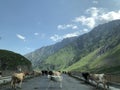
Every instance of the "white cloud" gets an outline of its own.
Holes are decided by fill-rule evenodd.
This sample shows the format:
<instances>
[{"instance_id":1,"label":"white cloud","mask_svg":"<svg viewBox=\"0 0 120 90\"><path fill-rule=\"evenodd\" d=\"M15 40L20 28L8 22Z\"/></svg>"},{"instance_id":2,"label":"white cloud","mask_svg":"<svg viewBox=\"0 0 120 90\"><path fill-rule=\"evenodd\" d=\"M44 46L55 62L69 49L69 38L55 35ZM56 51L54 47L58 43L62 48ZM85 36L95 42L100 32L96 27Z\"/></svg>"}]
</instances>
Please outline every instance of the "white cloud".
<instances>
[{"instance_id":1,"label":"white cloud","mask_svg":"<svg viewBox=\"0 0 120 90\"><path fill-rule=\"evenodd\" d=\"M59 25L56 27L60 30L61 29L68 29L69 28L74 29L78 29L78 26L76 25L71 24L68 24L64 25Z\"/></svg>"},{"instance_id":2,"label":"white cloud","mask_svg":"<svg viewBox=\"0 0 120 90\"><path fill-rule=\"evenodd\" d=\"M62 37L56 34L55 35L50 37L51 40L56 41L63 39L62 38Z\"/></svg>"},{"instance_id":3,"label":"white cloud","mask_svg":"<svg viewBox=\"0 0 120 90\"><path fill-rule=\"evenodd\" d=\"M45 36L45 34L43 33L36 33L38 32L34 33L35 36L39 38L44 38Z\"/></svg>"},{"instance_id":4,"label":"white cloud","mask_svg":"<svg viewBox=\"0 0 120 90\"><path fill-rule=\"evenodd\" d=\"M74 29L78 29L78 26L75 25L71 28Z\"/></svg>"},{"instance_id":5,"label":"white cloud","mask_svg":"<svg viewBox=\"0 0 120 90\"><path fill-rule=\"evenodd\" d=\"M63 38L67 38L74 37L80 35L80 32L73 32L75 33L70 33L63 36Z\"/></svg>"},{"instance_id":6,"label":"white cloud","mask_svg":"<svg viewBox=\"0 0 120 90\"><path fill-rule=\"evenodd\" d=\"M87 8L86 13L92 15L90 16L94 17L98 16L98 14L103 12L104 10L101 8L99 8L99 9L95 7L92 7L88 9Z\"/></svg>"},{"instance_id":7,"label":"white cloud","mask_svg":"<svg viewBox=\"0 0 120 90\"><path fill-rule=\"evenodd\" d=\"M120 19L120 11L114 12L115 11L110 11L112 12L109 12L99 16L101 20L106 20L107 21L111 20Z\"/></svg>"},{"instance_id":8,"label":"white cloud","mask_svg":"<svg viewBox=\"0 0 120 90\"><path fill-rule=\"evenodd\" d=\"M70 33L64 35L60 35L62 36L56 34L50 37L51 40L56 41L63 40L61 39L68 38L78 36L88 31L86 30L88 29L84 29L87 31L81 30L76 32Z\"/></svg>"},{"instance_id":9,"label":"white cloud","mask_svg":"<svg viewBox=\"0 0 120 90\"><path fill-rule=\"evenodd\" d=\"M81 17L76 17L74 21L75 22L81 22L83 26L84 25L85 25L89 27L89 28L93 28L95 26L95 22L94 18L90 17L88 17L88 18L84 16L79 16Z\"/></svg>"},{"instance_id":10,"label":"white cloud","mask_svg":"<svg viewBox=\"0 0 120 90\"><path fill-rule=\"evenodd\" d=\"M38 36L40 34L36 32L36 33L33 34L36 36Z\"/></svg>"},{"instance_id":11,"label":"white cloud","mask_svg":"<svg viewBox=\"0 0 120 90\"><path fill-rule=\"evenodd\" d=\"M83 33L84 31L85 33L90 31L87 29L83 29Z\"/></svg>"},{"instance_id":12,"label":"white cloud","mask_svg":"<svg viewBox=\"0 0 120 90\"><path fill-rule=\"evenodd\" d=\"M60 36L56 34L50 38L54 41L63 40L61 39L72 37L77 36L90 31L91 29L100 24L106 23L106 22L118 19L120 19L120 10L116 11L104 11L106 10L102 8L90 7L92 8L88 8L85 12L85 14L88 14L86 15L82 15L78 17L75 17L73 21L72 19L72 23L74 24L68 24L58 25L57 28L60 29L67 29L69 28L74 29L78 29L79 31L72 33L67 34ZM84 30L79 30L79 28L77 27L82 27L83 29ZM94 0L94 4L95 2L98 3L97 0Z\"/></svg>"},{"instance_id":13,"label":"white cloud","mask_svg":"<svg viewBox=\"0 0 120 90\"><path fill-rule=\"evenodd\" d=\"M88 9L87 8L86 13L89 15L85 16L81 16L77 17L72 21L76 23L80 23L85 26L86 26L91 29L98 25L99 24L100 24L113 20L120 19L120 10L118 11L113 11L107 12L103 10L105 9L100 8L92 7Z\"/></svg>"},{"instance_id":14,"label":"white cloud","mask_svg":"<svg viewBox=\"0 0 120 90\"><path fill-rule=\"evenodd\" d=\"M26 38L23 36L19 34L16 34L16 36L20 39L25 41Z\"/></svg>"},{"instance_id":15,"label":"white cloud","mask_svg":"<svg viewBox=\"0 0 120 90\"><path fill-rule=\"evenodd\" d=\"M57 28L60 29L64 29L66 28L62 25L58 25Z\"/></svg>"}]
</instances>

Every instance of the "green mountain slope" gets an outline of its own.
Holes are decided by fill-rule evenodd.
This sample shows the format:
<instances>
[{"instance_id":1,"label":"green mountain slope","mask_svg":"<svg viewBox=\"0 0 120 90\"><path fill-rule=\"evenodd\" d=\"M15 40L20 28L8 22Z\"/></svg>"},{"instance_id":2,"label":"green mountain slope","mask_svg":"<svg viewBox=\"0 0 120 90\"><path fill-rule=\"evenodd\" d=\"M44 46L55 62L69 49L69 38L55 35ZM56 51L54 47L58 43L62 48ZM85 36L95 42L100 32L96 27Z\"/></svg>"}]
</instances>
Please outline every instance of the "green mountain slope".
<instances>
[{"instance_id":1,"label":"green mountain slope","mask_svg":"<svg viewBox=\"0 0 120 90\"><path fill-rule=\"evenodd\" d=\"M54 54L50 56L45 60L44 59L44 63L43 61L40 67L39 65L39 68L46 69L51 69L55 70L53 69L58 70L63 69L69 66L74 62L73 59L73 58L76 54L75 55L75 51L74 47L71 47L70 45L65 48L60 49L59 51Z\"/></svg>"},{"instance_id":2,"label":"green mountain slope","mask_svg":"<svg viewBox=\"0 0 120 90\"><path fill-rule=\"evenodd\" d=\"M115 59L114 54L115 56L116 54L115 50L117 51L117 50L119 46L118 46L120 43L120 20L117 20L113 21L100 25L96 27L88 33L85 34L78 37L75 37L75 39L71 38L73 39L69 38L65 40L65 44L62 43L64 42L59 42L59 44L56 44L49 47L49 50L47 49L48 47L44 47L44 50L42 50L40 49L39 53L36 54L36 51L31 53L34 53L32 54L30 59L35 61L37 62L36 66L37 68L44 69L49 69L62 70L67 68L73 64L77 62L81 62L82 60L82 64L80 64L80 67L91 69L91 71L99 68L99 69L103 67L103 66L107 64L105 63L110 63L116 61L114 64L115 66L117 61L120 66L119 60L120 59ZM39 59L38 61L37 60L32 58L32 55L34 54L38 55ZM39 56L40 53L44 53L44 55L42 54L40 54L46 57L44 59L40 57ZM108 56L112 56L110 57L113 58L114 56L114 59L111 59L107 62ZM111 52L115 52L115 54L108 53L111 51ZM101 62L99 61L103 60L106 62ZM39 61L41 58L42 60L43 61ZM89 59L91 59L92 61L89 61ZM54 53L49 53L52 52L53 52L54 50ZM71 69L72 70L77 70L75 69ZM106 67L104 68L108 68L110 67ZM88 64L89 66L85 65ZM98 67L94 66L97 65ZM59 46L62 45L62 47ZM79 66L79 64L76 65ZM90 66L91 64L92 66L92 67ZM69 69L67 69L67 70L71 70ZM85 58L90 58L88 59ZM67 43L68 41L68 45ZM91 62L93 61L93 63ZM61 48L58 48L59 47Z\"/></svg>"},{"instance_id":3,"label":"green mountain slope","mask_svg":"<svg viewBox=\"0 0 120 90\"><path fill-rule=\"evenodd\" d=\"M120 70L120 43L119 45L112 49L108 51L103 54L99 55L98 52L99 54L100 49L98 49L93 52L92 52L77 62L72 65L65 70L72 71L85 71L98 72L98 73L102 72L115 74L120 73L119 68Z\"/></svg>"},{"instance_id":4,"label":"green mountain slope","mask_svg":"<svg viewBox=\"0 0 120 90\"><path fill-rule=\"evenodd\" d=\"M23 56L19 54L15 53L11 51L5 50L0 50L0 70L5 70L3 71L8 70L14 70L12 71L16 70L18 66L22 66L20 67L24 70L31 70L32 69L31 62Z\"/></svg>"},{"instance_id":5,"label":"green mountain slope","mask_svg":"<svg viewBox=\"0 0 120 90\"><path fill-rule=\"evenodd\" d=\"M97 68L101 68L101 65L97 65L97 63L98 63L102 64L99 62L100 60L101 59L97 58L97 61L96 58L93 58L94 56L94 51L98 49L98 48L100 49L98 53L97 52L98 56L103 55L102 57L102 59L105 54L107 57L106 52L110 50L111 50L117 46L120 42L120 31L119 33L120 27L119 28L120 24L120 21L118 20L119 21L115 21L101 25L100 25L92 30L92 31L79 37L74 41L69 44L69 45L64 47L64 48L61 49L57 52L46 59L45 58L44 62L50 65L47 66L51 66L55 67L51 69L63 69L70 66L72 64L76 62L77 61L81 61L81 59L84 63L81 64L83 68L88 67L86 66L88 65L84 66L85 63L90 63L92 64L90 65L94 66L94 64L100 67ZM92 61L86 61L85 58L88 54L90 54L87 58L91 58L91 60L95 60L96 61L93 61L95 63L91 63ZM101 63L104 65L105 65L105 62ZM109 60L108 63L110 63ZM44 66L42 63L41 66L43 65ZM70 48L72 47L73 49ZM49 68L51 67L46 67ZM88 60L90 59L86 59ZM93 57L92 56L93 54Z\"/></svg>"},{"instance_id":6,"label":"green mountain slope","mask_svg":"<svg viewBox=\"0 0 120 90\"><path fill-rule=\"evenodd\" d=\"M65 39L60 42L56 43L56 44L44 47L41 48L36 50L33 52L29 53L25 55L24 56L32 62L34 68L35 67L36 67L42 63L40 62L43 62L50 56L54 54L60 50L61 49L68 45L76 39L77 38L67 38Z\"/></svg>"}]
</instances>

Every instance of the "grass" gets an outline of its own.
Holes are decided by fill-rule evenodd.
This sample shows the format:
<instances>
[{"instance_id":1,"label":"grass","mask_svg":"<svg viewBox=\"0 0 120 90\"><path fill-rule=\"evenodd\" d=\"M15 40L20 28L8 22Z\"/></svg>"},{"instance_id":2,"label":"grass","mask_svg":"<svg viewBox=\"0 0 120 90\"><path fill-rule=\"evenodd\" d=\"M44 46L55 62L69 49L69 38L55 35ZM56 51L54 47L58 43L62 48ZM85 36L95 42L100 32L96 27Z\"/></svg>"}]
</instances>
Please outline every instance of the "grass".
<instances>
[{"instance_id":1,"label":"grass","mask_svg":"<svg viewBox=\"0 0 120 90\"><path fill-rule=\"evenodd\" d=\"M97 51L99 51L97 50L87 55L87 56L83 57L82 59L75 63L76 63L69 67L66 70L71 71L71 70L77 70L79 68L79 69L81 68L81 69L85 67L87 68L87 65L89 65L89 63L91 63L92 60L94 60L94 57ZM91 60L91 61L90 61ZM81 67L82 67L82 68Z\"/></svg>"},{"instance_id":2,"label":"grass","mask_svg":"<svg viewBox=\"0 0 120 90\"><path fill-rule=\"evenodd\" d=\"M75 56L74 49L71 47L67 47L69 48L64 48L59 51L53 55L49 56L46 60L46 63L44 64L54 65L52 66L57 66L56 69L61 69L61 70L67 66L69 65L67 64L73 60L71 59Z\"/></svg>"},{"instance_id":3,"label":"grass","mask_svg":"<svg viewBox=\"0 0 120 90\"><path fill-rule=\"evenodd\" d=\"M118 45L118 46L110 50L109 50L106 52L100 55L97 55L97 54L99 50L100 49L98 49L84 57L80 60L71 66L65 69L65 70L70 71L88 71L102 73L102 72L107 73L114 73L112 74L116 73L116 74L120 73L120 45Z\"/></svg>"}]
</instances>

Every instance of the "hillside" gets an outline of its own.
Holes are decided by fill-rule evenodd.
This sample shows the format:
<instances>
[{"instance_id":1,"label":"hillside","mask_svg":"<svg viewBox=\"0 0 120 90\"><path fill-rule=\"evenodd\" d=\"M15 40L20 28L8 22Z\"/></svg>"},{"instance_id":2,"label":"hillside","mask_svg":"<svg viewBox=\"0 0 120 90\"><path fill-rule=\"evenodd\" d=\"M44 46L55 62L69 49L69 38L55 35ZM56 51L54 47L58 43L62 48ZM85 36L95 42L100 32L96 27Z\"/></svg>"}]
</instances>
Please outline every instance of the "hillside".
<instances>
[{"instance_id":1,"label":"hillside","mask_svg":"<svg viewBox=\"0 0 120 90\"><path fill-rule=\"evenodd\" d=\"M64 39L64 40L53 45L48 46L44 47L41 48L36 50L33 52L29 53L25 55L24 56L30 60L32 62L33 66L33 67L37 67L39 65L43 62L44 62L44 60L48 58L50 56L54 54L59 51L59 50L63 48L67 45L69 45L69 43L74 42L72 41L76 40L76 38L68 38Z\"/></svg>"},{"instance_id":2,"label":"hillside","mask_svg":"<svg viewBox=\"0 0 120 90\"><path fill-rule=\"evenodd\" d=\"M19 54L15 53L11 51L5 50L0 50L0 70L4 71L9 70L13 71L17 70L17 67L21 67L23 71L24 69L26 71L27 70L31 70L32 69L31 62L23 56Z\"/></svg>"},{"instance_id":3,"label":"hillside","mask_svg":"<svg viewBox=\"0 0 120 90\"><path fill-rule=\"evenodd\" d=\"M104 65L109 66L111 62L115 62L113 63L114 65L112 66L116 66L116 61L119 67L120 64L119 59L119 55L116 55L116 52L118 48L120 43L120 20L114 20L116 21L107 22L109 23L102 24L96 27L88 33L85 34L78 37L75 37L75 39L72 39L72 41L67 44L66 44L62 47L56 50L55 52L50 54L45 58L38 64L37 65L38 68L43 69L51 69L62 70L66 68L69 68L66 70L77 70L77 68L73 69L69 69L71 68L75 68L71 66L71 65L77 62L79 63L83 63L83 62L88 64L92 65L92 67L88 67L88 69L94 70L96 68L100 68L104 66ZM49 46L50 50L46 50L47 47L45 47L43 48L47 51L43 53L45 54L44 55L51 50L53 50L54 52L55 48L54 47L50 47ZM32 57L29 59L36 61L36 59L34 59L33 60L32 55L36 53L36 51L31 53L33 53L31 56L30 54L28 55ZM99 56L102 58L105 57L103 58L105 59L100 59L94 57ZM69 40L69 37L66 41L66 43L71 40L71 37ZM92 61L88 61L90 60L88 59L84 59L90 57ZM97 61L101 61L101 63L103 63L99 66L98 64L100 63ZM85 67L85 65L80 65L80 66L78 69L81 67ZM40 60L41 58L38 54L41 54L39 53L37 54ZM59 42L60 45L64 44L61 42ZM110 51L115 53L115 54L111 54ZM39 48L39 52L42 52L41 48L40 50ZM109 59L110 55L112 59ZM90 55L93 54L93 56ZM104 61L102 62L101 60L102 60ZM54 46L53 44L52 46ZM115 51L113 50L115 49ZM37 62L39 62L38 60ZM106 66L105 68L107 68ZM97 53L94 53L95 52ZM79 64L78 65L79 67ZM69 67L70 66L72 67Z\"/></svg>"},{"instance_id":4,"label":"hillside","mask_svg":"<svg viewBox=\"0 0 120 90\"><path fill-rule=\"evenodd\" d=\"M120 74L119 67L120 69L120 54L119 56L120 50L120 43L119 45L112 49L102 54L98 54L100 50L101 49L96 49L96 50L87 55L76 63L75 63L66 69L68 71L85 71L96 72L100 73L101 72L113 74Z\"/></svg>"},{"instance_id":5,"label":"hillside","mask_svg":"<svg viewBox=\"0 0 120 90\"><path fill-rule=\"evenodd\" d=\"M54 54L50 56L42 62L43 63L39 65L38 68L46 69L50 70L48 69L57 70L63 69L69 66L73 63L75 62L73 58L74 56L75 58L76 53L75 48L68 45L67 47L61 49L57 52Z\"/></svg>"}]
</instances>

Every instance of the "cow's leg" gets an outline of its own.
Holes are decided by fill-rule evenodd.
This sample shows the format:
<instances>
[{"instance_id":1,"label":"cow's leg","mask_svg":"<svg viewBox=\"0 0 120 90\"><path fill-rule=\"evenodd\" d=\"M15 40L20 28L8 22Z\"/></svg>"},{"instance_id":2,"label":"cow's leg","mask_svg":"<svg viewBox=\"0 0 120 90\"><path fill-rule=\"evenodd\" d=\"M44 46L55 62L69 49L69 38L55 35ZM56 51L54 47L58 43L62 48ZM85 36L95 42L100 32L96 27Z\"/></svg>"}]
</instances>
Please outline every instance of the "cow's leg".
<instances>
[{"instance_id":1,"label":"cow's leg","mask_svg":"<svg viewBox=\"0 0 120 90\"><path fill-rule=\"evenodd\" d=\"M62 82L60 82L60 88L62 88Z\"/></svg>"},{"instance_id":2,"label":"cow's leg","mask_svg":"<svg viewBox=\"0 0 120 90\"><path fill-rule=\"evenodd\" d=\"M62 81L63 77L61 75L60 82L60 88L62 88Z\"/></svg>"},{"instance_id":3,"label":"cow's leg","mask_svg":"<svg viewBox=\"0 0 120 90\"><path fill-rule=\"evenodd\" d=\"M16 83L14 81L13 84L12 88L15 89L16 89Z\"/></svg>"},{"instance_id":4,"label":"cow's leg","mask_svg":"<svg viewBox=\"0 0 120 90\"><path fill-rule=\"evenodd\" d=\"M14 85L14 89L18 88L17 87L17 83L15 81Z\"/></svg>"},{"instance_id":5,"label":"cow's leg","mask_svg":"<svg viewBox=\"0 0 120 90\"><path fill-rule=\"evenodd\" d=\"M98 88L99 82L97 82L96 86L96 90Z\"/></svg>"},{"instance_id":6,"label":"cow's leg","mask_svg":"<svg viewBox=\"0 0 120 90\"><path fill-rule=\"evenodd\" d=\"M16 87L15 82L13 79L11 82L11 87L15 89L16 88L15 85Z\"/></svg>"},{"instance_id":7,"label":"cow's leg","mask_svg":"<svg viewBox=\"0 0 120 90\"><path fill-rule=\"evenodd\" d=\"M106 90L109 89L109 83L107 82L106 81L103 85Z\"/></svg>"},{"instance_id":8,"label":"cow's leg","mask_svg":"<svg viewBox=\"0 0 120 90\"><path fill-rule=\"evenodd\" d=\"M104 81L103 84L104 90L107 89L109 89L109 85L108 81Z\"/></svg>"},{"instance_id":9,"label":"cow's leg","mask_svg":"<svg viewBox=\"0 0 120 90\"><path fill-rule=\"evenodd\" d=\"M109 89L109 82L106 82L107 89Z\"/></svg>"},{"instance_id":10,"label":"cow's leg","mask_svg":"<svg viewBox=\"0 0 120 90\"><path fill-rule=\"evenodd\" d=\"M22 79L19 84L19 88L21 88L22 83Z\"/></svg>"},{"instance_id":11,"label":"cow's leg","mask_svg":"<svg viewBox=\"0 0 120 90\"><path fill-rule=\"evenodd\" d=\"M103 82L103 86L104 90L106 89L106 83Z\"/></svg>"},{"instance_id":12,"label":"cow's leg","mask_svg":"<svg viewBox=\"0 0 120 90\"><path fill-rule=\"evenodd\" d=\"M47 81L49 82L48 85L48 89L51 85L52 87L52 81L51 80Z\"/></svg>"},{"instance_id":13,"label":"cow's leg","mask_svg":"<svg viewBox=\"0 0 120 90\"><path fill-rule=\"evenodd\" d=\"M13 89L13 80L11 80L11 86Z\"/></svg>"}]
</instances>

